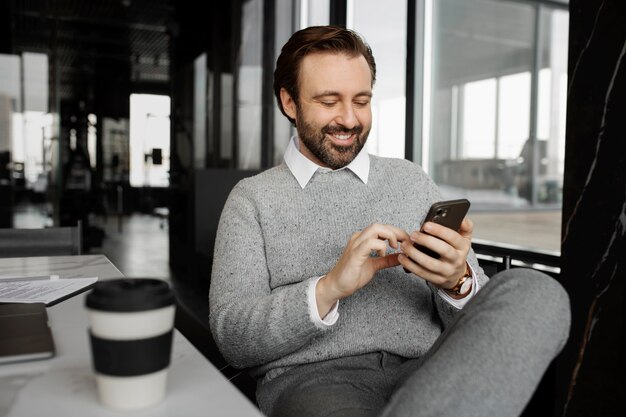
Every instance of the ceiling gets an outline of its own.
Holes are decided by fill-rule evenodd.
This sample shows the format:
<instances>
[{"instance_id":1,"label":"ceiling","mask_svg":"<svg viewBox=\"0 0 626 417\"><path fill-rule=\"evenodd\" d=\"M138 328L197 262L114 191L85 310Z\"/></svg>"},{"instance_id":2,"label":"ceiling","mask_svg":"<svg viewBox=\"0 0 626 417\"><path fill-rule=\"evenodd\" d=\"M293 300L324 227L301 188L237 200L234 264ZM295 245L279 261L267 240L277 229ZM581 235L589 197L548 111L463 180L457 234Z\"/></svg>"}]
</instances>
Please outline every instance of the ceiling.
<instances>
[{"instance_id":1,"label":"ceiling","mask_svg":"<svg viewBox=\"0 0 626 417\"><path fill-rule=\"evenodd\" d=\"M105 92L121 91L126 95L140 85L166 89L169 81L170 44L174 11L171 0L12 0L9 7L11 15L11 53L34 52L46 53L49 58L49 75L51 100L92 102Z\"/></svg>"}]
</instances>

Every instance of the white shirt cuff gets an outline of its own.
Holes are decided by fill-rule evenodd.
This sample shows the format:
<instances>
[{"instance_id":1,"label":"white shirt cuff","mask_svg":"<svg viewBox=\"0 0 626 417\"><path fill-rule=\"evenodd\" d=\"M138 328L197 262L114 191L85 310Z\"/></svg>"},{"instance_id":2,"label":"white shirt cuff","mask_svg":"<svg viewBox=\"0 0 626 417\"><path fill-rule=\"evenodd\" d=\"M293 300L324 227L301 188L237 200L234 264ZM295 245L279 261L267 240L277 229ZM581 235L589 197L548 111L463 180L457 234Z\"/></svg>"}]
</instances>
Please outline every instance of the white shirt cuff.
<instances>
[{"instance_id":1,"label":"white shirt cuff","mask_svg":"<svg viewBox=\"0 0 626 417\"><path fill-rule=\"evenodd\" d=\"M316 287L317 283L323 276L311 278L309 282L308 292L307 290L310 317L314 324L321 329L325 329L335 324L339 316L338 308L339 302L338 300L325 317L321 318L317 307L316 294Z\"/></svg>"},{"instance_id":2,"label":"white shirt cuff","mask_svg":"<svg viewBox=\"0 0 626 417\"><path fill-rule=\"evenodd\" d=\"M465 297L461 299L455 299L448 294L445 290L439 288L438 292L439 296L445 300L449 304L458 309L462 309L465 305L478 291L480 286L478 280L474 271L472 267L468 264L471 272L472 286L469 294Z\"/></svg>"}]
</instances>

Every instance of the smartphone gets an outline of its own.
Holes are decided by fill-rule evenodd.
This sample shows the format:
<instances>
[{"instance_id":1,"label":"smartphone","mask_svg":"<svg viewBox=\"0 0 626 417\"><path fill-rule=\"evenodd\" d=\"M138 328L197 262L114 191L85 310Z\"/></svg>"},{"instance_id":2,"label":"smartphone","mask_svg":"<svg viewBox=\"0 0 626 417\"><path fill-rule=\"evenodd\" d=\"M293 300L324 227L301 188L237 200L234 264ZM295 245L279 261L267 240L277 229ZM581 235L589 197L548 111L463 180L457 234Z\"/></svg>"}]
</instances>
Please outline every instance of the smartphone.
<instances>
[{"instance_id":1,"label":"smartphone","mask_svg":"<svg viewBox=\"0 0 626 417\"><path fill-rule=\"evenodd\" d=\"M433 203L428 212L422 224L422 225L428 221L436 223L457 231L460 229L462 221L468 212L470 205L469 199L457 199L455 200L450 200ZM438 259L441 255L427 248L414 243L414 247L434 258Z\"/></svg>"}]
</instances>

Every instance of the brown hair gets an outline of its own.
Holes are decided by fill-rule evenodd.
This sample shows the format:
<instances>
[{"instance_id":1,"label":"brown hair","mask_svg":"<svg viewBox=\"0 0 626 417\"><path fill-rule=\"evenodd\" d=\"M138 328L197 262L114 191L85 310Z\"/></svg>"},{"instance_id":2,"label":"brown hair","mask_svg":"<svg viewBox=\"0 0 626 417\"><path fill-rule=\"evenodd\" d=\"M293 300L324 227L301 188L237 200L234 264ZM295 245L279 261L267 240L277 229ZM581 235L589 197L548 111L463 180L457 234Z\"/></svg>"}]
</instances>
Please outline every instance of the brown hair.
<instances>
[{"instance_id":1,"label":"brown hair","mask_svg":"<svg viewBox=\"0 0 626 417\"><path fill-rule=\"evenodd\" d=\"M293 100L298 104L299 91L298 87L300 65L304 57L309 54L318 52L341 53L353 57L363 55L370 69L373 87L375 81L376 65L371 49L364 41L361 36L354 31L342 27L332 26L314 26L303 29L294 33L283 47L277 61L274 73L274 91L280 110L291 122L296 122L288 116L283 108L280 96L280 89L284 87Z\"/></svg>"}]
</instances>

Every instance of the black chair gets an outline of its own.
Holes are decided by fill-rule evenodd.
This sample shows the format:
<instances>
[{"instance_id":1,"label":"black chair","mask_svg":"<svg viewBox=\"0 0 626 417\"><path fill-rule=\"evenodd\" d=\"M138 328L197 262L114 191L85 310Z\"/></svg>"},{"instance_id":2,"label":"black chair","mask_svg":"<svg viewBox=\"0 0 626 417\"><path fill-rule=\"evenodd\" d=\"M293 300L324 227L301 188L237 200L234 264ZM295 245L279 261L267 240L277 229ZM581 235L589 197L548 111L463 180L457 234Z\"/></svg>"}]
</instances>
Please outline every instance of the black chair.
<instances>
[{"instance_id":1,"label":"black chair","mask_svg":"<svg viewBox=\"0 0 626 417\"><path fill-rule=\"evenodd\" d=\"M244 370L237 369L228 364L217 347L210 331L208 319L209 314L208 295L216 232L223 207L233 187L242 179L256 174L260 171L219 169L204 169L196 172L195 182L196 192L195 210L197 214L195 223L197 240L195 266L188 272L174 274L172 281L178 302L175 326L212 364L252 402L256 403L255 393L256 389L256 381Z\"/></svg>"},{"instance_id":2,"label":"black chair","mask_svg":"<svg viewBox=\"0 0 626 417\"><path fill-rule=\"evenodd\" d=\"M79 221L76 227L53 227L38 229L26 229L6 228L0 229L0 258L21 257L48 256L78 255L82 254L82 227Z\"/></svg>"}]
</instances>

